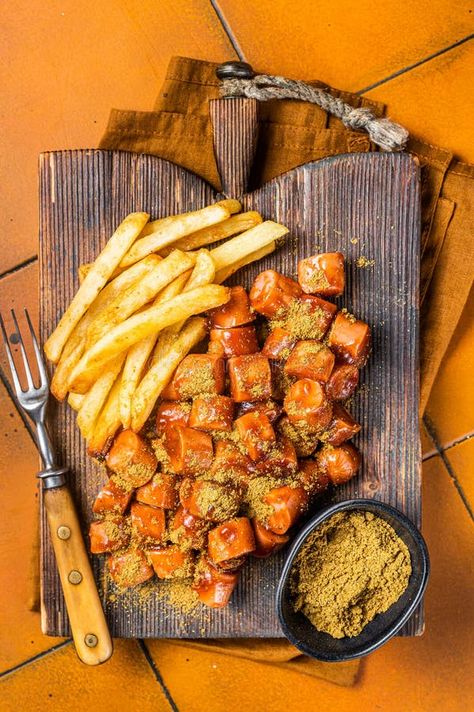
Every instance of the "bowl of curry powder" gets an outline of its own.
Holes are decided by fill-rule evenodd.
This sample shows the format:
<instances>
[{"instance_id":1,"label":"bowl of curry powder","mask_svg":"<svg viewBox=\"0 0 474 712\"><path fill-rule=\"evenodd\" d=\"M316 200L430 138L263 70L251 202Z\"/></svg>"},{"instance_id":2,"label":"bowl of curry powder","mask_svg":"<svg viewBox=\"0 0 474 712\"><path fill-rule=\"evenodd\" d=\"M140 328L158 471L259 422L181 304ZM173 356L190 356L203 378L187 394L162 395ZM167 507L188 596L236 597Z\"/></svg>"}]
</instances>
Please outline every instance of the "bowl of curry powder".
<instances>
[{"instance_id":1,"label":"bowl of curry powder","mask_svg":"<svg viewBox=\"0 0 474 712\"><path fill-rule=\"evenodd\" d=\"M276 602L279 619L284 633L290 642L306 654L320 660L338 662L366 655L385 643L401 629L420 603L429 576L429 560L427 548L421 533L402 512L384 503L365 499L353 499L328 506L309 521L299 535L288 553L278 587Z\"/></svg>"}]
</instances>

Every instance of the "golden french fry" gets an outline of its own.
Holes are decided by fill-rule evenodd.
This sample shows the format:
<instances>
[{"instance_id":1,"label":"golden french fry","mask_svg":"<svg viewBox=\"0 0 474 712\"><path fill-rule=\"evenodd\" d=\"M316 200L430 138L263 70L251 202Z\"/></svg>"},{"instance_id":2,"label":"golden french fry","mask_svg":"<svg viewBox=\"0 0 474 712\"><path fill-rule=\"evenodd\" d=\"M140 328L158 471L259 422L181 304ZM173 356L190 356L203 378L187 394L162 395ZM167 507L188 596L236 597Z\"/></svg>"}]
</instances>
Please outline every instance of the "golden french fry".
<instances>
[{"instance_id":1,"label":"golden french fry","mask_svg":"<svg viewBox=\"0 0 474 712\"><path fill-rule=\"evenodd\" d=\"M121 260L120 267L126 267L136 262L151 253L157 252L181 238L195 231L227 219L230 215L229 211L223 206L216 204L193 212L164 219L158 229L154 232L138 239L133 246Z\"/></svg>"},{"instance_id":2,"label":"golden french fry","mask_svg":"<svg viewBox=\"0 0 474 712\"><path fill-rule=\"evenodd\" d=\"M219 205L225 208L231 214L237 213L243 208L239 200L233 199L224 199L217 202L216 205Z\"/></svg>"},{"instance_id":3,"label":"golden french fry","mask_svg":"<svg viewBox=\"0 0 474 712\"><path fill-rule=\"evenodd\" d=\"M219 285L206 285L181 294L160 305L151 307L133 316L114 327L86 352L74 369L70 377L69 390L79 393L85 393L100 374L103 367L111 360L121 353L127 350L135 343L173 324L191 316L221 305L227 302L230 296L229 289Z\"/></svg>"},{"instance_id":4,"label":"golden french fry","mask_svg":"<svg viewBox=\"0 0 474 712\"><path fill-rule=\"evenodd\" d=\"M68 399L68 403L71 408L76 411L80 411L79 410L84 400L85 396L86 395L74 393L69 393Z\"/></svg>"},{"instance_id":5,"label":"golden french fry","mask_svg":"<svg viewBox=\"0 0 474 712\"><path fill-rule=\"evenodd\" d=\"M87 275L66 311L60 320L56 328L44 345L45 354L52 362L57 363L66 342L73 330L89 307L93 302L127 252L149 218L147 213L132 213L123 220L95 261L93 266Z\"/></svg>"},{"instance_id":6,"label":"golden french fry","mask_svg":"<svg viewBox=\"0 0 474 712\"><path fill-rule=\"evenodd\" d=\"M241 260L257 250L273 242L282 237L289 232L285 226L271 221L266 221L225 242L214 249L210 253L213 260L217 271Z\"/></svg>"},{"instance_id":7,"label":"golden french fry","mask_svg":"<svg viewBox=\"0 0 474 712\"><path fill-rule=\"evenodd\" d=\"M187 292L198 287L210 284L214 281L215 271L214 263L210 255L209 251L202 249L197 253L195 266L183 290ZM182 320L162 330L159 335L153 357L153 363L160 359L163 353L167 351L177 334L183 327L185 320Z\"/></svg>"},{"instance_id":8,"label":"golden french fry","mask_svg":"<svg viewBox=\"0 0 474 712\"><path fill-rule=\"evenodd\" d=\"M87 445L88 454L94 457L103 458L106 454L111 444L113 437L120 426L119 407L120 373L119 374L109 394L106 402L95 424Z\"/></svg>"},{"instance_id":9,"label":"golden french fry","mask_svg":"<svg viewBox=\"0 0 474 712\"><path fill-rule=\"evenodd\" d=\"M161 392L171 378L177 366L192 348L203 339L206 334L206 324L203 318L196 317L188 320L176 338L165 356L148 370L134 394L132 401L132 413L131 426L136 433L142 428L150 414Z\"/></svg>"},{"instance_id":10,"label":"golden french fry","mask_svg":"<svg viewBox=\"0 0 474 712\"><path fill-rule=\"evenodd\" d=\"M214 283L221 284L238 270L251 263L259 260L275 251L276 247L276 242L271 242L258 250L250 254L238 261L217 271L214 279Z\"/></svg>"},{"instance_id":11,"label":"golden french fry","mask_svg":"<svg viewBox=\"0 0 474 712\"><path fill-rule=\"evenodd\" d=\"M56 398L61 401L66 397L68 390L68 383L72 370L79 361L85 350L87 330L95 317L123 291L143 278L157 265L161 262L161 258L156 255L151 255L126 270L120 275L104 287L80 321L76 326L65 344L51 382L51 391Z\"/></svg>"},{"instance_id":12,"label":"golden french fry","mask_svg":"<svg viewBox=\"0 0 474 712\"><path fill-rule=\"evenodd\" d=\"M153 333L152 335L136 343L129 349L123 369L120 392L120 415L122 424L124 428L129 428L131 421L131 404L133 395L141 379L149 357L155 345L159 333ZM157 305L166 301L181 293L191 274L191 269L176 278L159 293L153 304Z\"/></svg>"},{"instance_id":13,"label":"golden french fry","mask_svg":"<svg viewBox=\"0 0 474 712\"><path fill-rule=\"evenodd\" d=\"M95 423L114 384L122 368L125 358L125 354L121 354L112 361L104 370L88 392L83 396L84 400L78 413L77 419L77 423L83 437L87 440L92 435Z\"/></svg>"},{"instance_id":14,"label":"golden french fry","mask_svg":"<svg viewBox=\"0 0 474 712\"><path fill-rule=\"evenodd\" d=\"M85 263L81 265L80 265L78 269L78 273L79 283L82 284L85 278L89 272L92 267L92 263Z\"/></svg>"},{"instance_id":15,"label":"golden french fry","mask_svg":"<svg viewBox=\"0 0 474 712\"><path fill-rule=\"evenodd\" d=\"M90 347L102 337L112 327L126 319L150 301L168 284L181 274L192 268L196 260L196 255L175 250L167 257L159 262L144 278L130 286L125 292L121 293L105 308L100 312L95 320L90 325L87 332L87 341L86 348Z\"/></svg>"},{"instance_id":16,"label":"golden french fry","mask_svg":"<svg viewBox=\"0 0 474 712\"><path fill-rule=\"evenodd\" d=\"M172 245L160 251L161 256L165 256L170 253L173 249L180 249L186 251L196 249L241 233L262 222L262 217L258 212L252 211L237 214L222 222L210 227L204 228L185 237L180 239Z\"/></svg>"}]
</instances>

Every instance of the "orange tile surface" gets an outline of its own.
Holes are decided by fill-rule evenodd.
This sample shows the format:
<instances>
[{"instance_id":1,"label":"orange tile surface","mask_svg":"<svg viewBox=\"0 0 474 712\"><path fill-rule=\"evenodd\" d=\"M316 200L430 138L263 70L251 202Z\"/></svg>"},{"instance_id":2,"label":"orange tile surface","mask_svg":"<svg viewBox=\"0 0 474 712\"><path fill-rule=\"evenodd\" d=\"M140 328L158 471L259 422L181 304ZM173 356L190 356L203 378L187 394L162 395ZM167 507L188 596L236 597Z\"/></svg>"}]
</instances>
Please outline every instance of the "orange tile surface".
<instances>
[{"instance_id":1,"label":"orange tile surface","mask_svg":"<svg viewBox=\"0 0 474 712\"><path fill-rule=\"evenodd\" d=\"M111 107L145 109L151 107L164 77L165 69L171 54L184 54L219 61L234 57L234 52L208 1L204 0L141 1L89 0L14 0L2 7L3 61L5 69L0 80L3 97L8 96L8 106L3 103L0 131L3 159L0 174L3 195L0 219L3 229L3 241L8 241L9 249L0 251L0 273L37 253L37 156L41 151L63 148L82 148L96 146L106 124Z\"/></svg>"},{"instance_id":2,"label":"orange tile surface","mask_svg":"<svg viewBox=\"0 0 474 712\"><path fill-rule=\"evenodd\" d=\"M452 474L456 479L472 511L474 512L474 436L458 444L446 451L446 455L448 462L452 469Z\"/></svg>"},{"instance_id":3,"label":"orange tile surface","mask_svg":"<svg viewBox=\"0 0 474 712\"><path fill-rule=\"evenodd\" d=\"M173 646L165 642L152 642L148 644L165 682L179 709L189 712L201 712L203 699L212 710L234 712L266 709L275 712L319 709L319 699L327 711L382 710L386 712L404 712L408 710L439 712L465 712L474 698L474 681L469 671L474 643L474 594L473 575L474 547L473 524L438 456L424 464L424 531L431 554L432 571L426 599L426 634L419 639L395 639L365 661L361 678L354 688L344 688L251 662Z\"/></svg>"},{"instance_id":4,"label":"orange tile surface","mask_svg":"<svg viewBox=\"0 0 474 712\"><path fill-rule=\"evenodd\" d=\"M0 708L3 712L43 712L47 710L69 710L73 712L89 712L94 709L103 712L119 712L138 709L142 712L170 712L170 705L137 643L133 641L114 641L114 657L109 662L94 668L87 667L79 661L71 644L49 654L24 668L5 676L0 684L1 695Z\"/></svg>"},{"instance_id":5,"label":"orange tile surface","mask_svg":"<svg viewBox=\"0 0 474 712\"><path fill-rule=\"evenodd\" d=\"M343 89L359 90L447 48L472 33L473 17L467 4L438 0L391 0L378 8L370 0L289 4L283 0L244 3L239 0L119 0L50 0L13 0L3 8L4 58L2 116L0 120L3 248L0 254L0 310L26 305L37 320L37 264L33 264L1 277L37 252L37 154L42 150L97 145L111 107L147 110L153 105L170 55L179 54L217 61L236 57L227 31L257 69L305 78L319 78ZM474 707L473 669L474 659L473 523L465 502L474 507L474 440L462 440L474 430L472 417L473 309L471 300L456 331L434 387L427 411L429 424L448 461L449 473L426 430L421 431L424 466L424 530L432 557L432 574L426 599L426 634L420 639L396 639L365 661L358 685L347 688L242 659L182 648L160 641L148 642L155 663L180 712L251 711L292 712L297 709L358 710L393 712L462 712ZM0 451L3 515L0 519L0 674L18 666L0 681L0 712L48 710L167 710L171 708L153 668L135 641L117 641L113 659L96 670L80 665L70 644L42 656L58 640L41 636L38 615L27 611L29 566L35 521L35 483L32 475L38 466L32 440L0 381ZM474 161L472 137L472 73L474 66L474 42L464 43L375 87L367 96L389 104L392 116L423 138L454 150L462 159ZM4 354L0 355L0 367L5 374Z\"/></svg>"},{"instance_id":6,"label":"orange tile surface","mask_svg":"<svg viewBox=\"0 0 474 712\"><path fill-rule=\"evenodd\" d=\"M369 98L382 101L388 105L390 117L401 123L412 133L428 142L451 150L463 161L474 162L474 144L472 138L472 113L474 109L474 97L467 89L471 85L474 72L474 39L465 43L438 57L364 94Z\"/></svg>"},{"instance_id":7,"label":"orange tile surface","mask_svg":"<svg viewBox=\"0 0 474 712\"><path fill-rule=\"evenodd\" d=\"M34 531L38 525L36 499L38 495L35 475L38 470L38 459L33 442L2 383L0 383L0 417L1 469L0 490L2 501L2 516L0 522L0 628L3 632L0 647L0 672L16 665L57 643L59 639L43 637L39 625L39 614L28 611L29 579L32 563Z\"/></svg>"},{"instance_id":8,"label":"orange tile surface","mask_svg":"<svg viewBox=\"0 0 474 712\"><path fill-rule=\"evenodd\" d=\"M357 91L457 41L472 32L472 16L466 3L453 4L442 0L388 0L382 8L374 6L373 0L360 0L356 6L349 0L334 2L289 2L285 0L262 0L248 5L243 13L241 3L234 0L219 0L219 5L245 56L259 71L280 74L284 72L290 76L305 79L319 79L347 90Z\"/></svg>"}]
</instances>

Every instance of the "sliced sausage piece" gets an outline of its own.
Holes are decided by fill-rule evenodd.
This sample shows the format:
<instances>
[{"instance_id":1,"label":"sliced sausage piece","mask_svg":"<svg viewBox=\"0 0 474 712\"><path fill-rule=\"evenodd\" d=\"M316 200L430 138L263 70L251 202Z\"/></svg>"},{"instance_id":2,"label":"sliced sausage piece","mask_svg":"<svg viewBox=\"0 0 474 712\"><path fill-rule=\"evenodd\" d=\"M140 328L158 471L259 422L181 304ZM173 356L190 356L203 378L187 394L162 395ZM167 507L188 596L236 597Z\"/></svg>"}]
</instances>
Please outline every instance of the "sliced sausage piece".
<instances>
[{"instance_id":1,"label":"sliced sausage piece","mask_svg":"<svg viewBox=\"0 0 474 712\"><path fill-rule=\"evenodd\" d=\"M169 473L158 473L153 476L151 481L136 490L136 500L153 507L158 507L164 509L174 509L178 502L177 479L175 476Z\"/></svg>"},{"instance_id":2,"label":"sliced sausage piece","mask_svg":"<svg viewBox=\"0 0 474 712\"><path fill-rule=\"evenodd\" d=\"M210 334L210 345L209 350L213 353L221 353L226 357L237 356L256 353L259 349L257 339L255 327L252 325L225 329L211 329ZM216 342L223 348L218 350L210 346Z\"/></svg>"},{"instance_id":3,"label":"sliced sausage piece","mask_svg":"<svg viewBox=\"0 0 474 712\"><path fill-rule=\"evenodd\" d=\"M180 487L180 501L183 507L193 515L214 522L220 522L235 517L238 513L242 498L240 491L237 487L226 486L217 482L205 480L193 480L186 478L182 483Z\"/></svg>"},{"instance_id":4,"label":"sliced sausage piece","mask_svg":"<svg viewBox=\"0 0 474 712\"><path fill-rule=\"evenodd\" d=\"M116 438L106 458L106 463L109 469L116 473L120 478L121 483L124 482L132 488L141 486L151 479L157 468L157 459L145 440L131 430L123 430Z\"/></svg>"},{"instance_id":5,"label":"sliced sausage piece","mask_svg":"<svg viewBox=\"0 0 474 712\"><path fill-rule=\"evenodd\" d=\"M323 493L328 488L329 482L329 478L325 472L323 472L315 460L311 459L300 460L299 465L299 478L304 488L310 496L317 496Z\"/></svg>"},{"instance_id":6,"label":"sliced sausage piece","mask_svg":"<svg viewBox=\"0 0 474 712\"><path fill-rule=\"evenodd\" d=\"M151 540L158 542L162 540L166 528L165 515L163 509L149 506L136 501L131 508L131 521L132 531L142 539Z\"/></svg>"},{"instance_id":7,"label":"sliced sausage piece","mask_svg":"<svg viewBox=\"0 0 474 712\"><path fill-rule=\"evenodd\" d=\"M212 327L217 327L227 329L245 325L253 321L256 318L251 309L249 297L246 290L241 286L235 286L230 288L230 298L227 303L209 312L210 319Z\"/></svg>"},{"instance_id":8,"label":"sliced sausage piece","mask_svg":"<svg viewBox=\"0 0 474 712\"><path fill-rule=\"evenodd\" d=\"M299 518L306 508L309 500L308 494L303 487L290 487L285 485L274 489L265 495L264 500L274 511L268 516L266 524L269 529L277 534L284 535Z\"/></svg>"},{"instance_id":9,"label":"sliced sausage piece","mask_svg":"<svg viewBox=\"0 0 474 712\"><path fill-rule=\"evenodd\" d=\"M134 587L148 580L153 577L154 573L153 569L143 551L136 549L130 549L124 553L111 555L108 560L108 566L111 577L119 587L124 588Z\"/></svg>"},{"instance_id":10,"label":"sliced sausage piece","mask_svg":"<svg viewBox=\"0 0 474 712\"><path fill-rule=\"evenodd\" d=\"M303 427L292 424L287 416L284 416L278 421L277 430L283 435L289 438L293 445L298 456L299 457L307 457L314 452L319 442L319 439L317 434Z\"/></svg>"},{"instance_id":11,"label":"sliced sausage piece","mask_svg":"<svg viewBox=\"0 0 474 712\"><path fill-rule=\"evenodd\" d=\"M94 513L101 514L110 513L123 514L127 508L132 496L132 489L125 489L118 484L112 476L100 491L95 500L92 508Z\"/></svg>"},{"instance_id":12,"label":"sliced sausage piece","mask_svg":"<svg viewBox=\"0 0 474 712\"><path fill-rule=\"evenodd\" d=\"M181 399L189 399L207 393L221 394L224 390L225 384L225 363L222 357L217 354L188 354L181 362L177 368L171 381L162 393L162 398L166 400L175 400L176 394Z\"/></svg>"},{"instance_id":13,"label":"sliced sausage piece","mask_svg":"<svg viewBox=\"0 0 474 712\"><path fill-rule=\"evenodd\" d=\"M250 291L250 301L253 308L258 312L267 317L273 317L283 310L288 307L292 300L300 296L302 292L301 288L297 282L273 270L266 270L257 276Z\"/></svg>"},{"instance_id":14,"label":"sliced sausage piece","mask_svg":"<svg viewBox=\"0 0 474 712\"><path fill-rule=\"evenodd\" d=\"M210 531L208 537L208 551L211 561L216 564L228 560L237 558L251 552L255 549L255 541L252 527L250 521L247 517L239 517L234 519L227 521Z\"/></svg>"},{"instance_id":15,"label":"sliced sausage piece","mask_svg":"<svg viewBox=\"0 0 474 712\"><path fill-rule=\"evenodd\" d=\"M294 321L289 324L292 332L300 339L323 339L327 332L332 322L337 311L337 305L312 295L303 295L298 301L299 307L295 307Z\"/></svg>"},{"instance_id":16,"label":"sliced sausage piece","mask_svg":"<svg viewBox=\"0 0 474 712\"><path fill-rule=\"evenodd\" d=\"M253 402L244 402L240 404L238 408L237 417L249 412L264 413L271 423L273 423L282 415L282 407L272 399L264 402L251 403Z\"/></svg>"},{"instance_id":17,"label":"sliced sausage piece","mask_svg":"<svg viewBox=\"0 0 474 712\"><path fill-rule=\"evenodd\" d=\"M193 557L191 552L182 551L177 545L171 545L148 550L148 556L155 572L158 578L165 579L185 578L190 576L192 572L193 562Z\"/></svg>"},{"instance_id":18,"label":"sliced sausage piece","mask_svg":"<svg viewBox=\"0 0 474 712\"><path fill-rule=\"evenodd\" d=\"M281 548L289 541L289 536L277 534L266 527L255 519L253 519L252 522L256 546L253 556L260 558L267 557Z\"/></svg>"},{"instance_id":19,"label":"sliced sausage piece","mask_svg":"<svg viewBox=\"0 0 474 712\"><path fill-rule=\"evenodd\" d=\"M163 434L167 426L171 424L175 424L187 426L189 422L190 408L189 402L164 401L157 407L156 418L156 431L159 437Z\"/></svg>"},{"instance_id":20,"label":"sliced sausage piece","mask_svg":"<svg viewBox=\"0 0 474 712\"><path fill-rule=\"evenodd\" d=\"M89 531L91 553L96 554L115 551L122 548L127 545L130 537L129 527L127 521L122 517L114 517L99 521L95 521L91 523Z\"/></svg>"},{"instance_id":21,"label":"sliced sausage piece","mask_svg":"<svg viewBox=\"0 0 474 712\"><path fill-rule=\"evenodd\" d=\"M269 452L270 446L276 442L276 436L273 428L269 420L265 414L253 411L243 415L235 421L235 425L240 437L241 441L246 448L252 460L256 461L262 459Z\"/></svg>"},{"instance_id":22,"label":"sliced sausage piece","mask_svg":"<svg viewBox=\"0 0 474 712\"><path fill-rule=\"evenodd\" d=\"M338 359L350 364L357 366L359 368L364 365L368 357L370 350L370 328L366 323L341 310L337 315L332 326L328 339L329 345Z\"/></svg>"},{"instance_id":23,"label":"sliced sausage piece","mask_svg":"<svg viewBox=\"0 0 474 712\"><path fill-rule=\"evenodd\" d=\"M296 451L294 446L290 439L282 435L278 442L270 448L270 449L260 461L255 464L255 473L261 475L273 475L276 477L284 477L296 472L298 465L298 461Z\"/></svg>"},{"instance_id":24,"label":"sliced sausage piece","mask_svg":"<svg viewBox=\"0 0 474 712\"><path fill-rule=\"evenodd\" d=\"M206 536L209 526L208 522L201 518L192 514L186 510L180 505L176 511L172 519L170 526L170 540L181 547L199 549L203 547L205 542Z\"/></svg>"},{"instance_id":25,"label":"sliced sausage piece","mask_svg":"<svg viewBox=\"0 0 474 712\"><path fill-rule=\"evenodd\" d=\"M297 342L290 354L286 362L284 369L287 374L299 378L308 378L323 383L327 382L333 369L335 361L335 357L331 350L323 344L315 340L303 340Z\"/></svg>"},{"instance_id":26,"label":"sliced sausage piece","mask_svg":"<svg viewBox=\"0 0 474 712\"><path fill-rule=\"evenodd\" d=\"M339 252L317 254L299 261L298 266L298 281L303 291L308 294L319 294L323 296L336 296L341 295L344 290L345 281L344 260L343 254Z\"/></svg>"},{"instance_id":27,"label":"sliced sausage piece","mask_svg":"<svg viewBox=\"0 0 474 712\"><path fill-rule=\"evenodd\" d=\"M206 431L231 431L232 427L234 407L234 402L230 397L221 395L214 395L210 394L197 397L193 400L189 421L189 426L195 428Z\"/></svg>"},{"instance_id":28,"label":"sliced sausage piece","mask_svg":"<svg viewBox=\"0 0 474 712\"><path fill-rule=\"evenodd\" d=\"M188 427L172 425L167 428L163 441L164 447L168 455L172 472L176 474L187 475L195 475L199 473L204 472L210 468L213 458L213 445L211 436L208 433Z\"/></svg>"},{"instance_id":29,"label":"sliced sausage piece","mask_svg":"<svg viewBox=\"0 0 474 712\"><path fill-rule=\"evenodd\" d=\"M270 359L281 360L287 359L296 341L296 340L288 330L280 327L275 327L269 334L265 341L261 352Z\"/></svg>"},{"instance_id":30,"label":"sliced sausage piece","mask_svg":"<svg viewBox=\"0 0 474 712\"><path fill-rule=\"evenodd\" d=\"M284 407L289 419L291 423L297 426L301 426L311 432L317 432L324 429L329 425L332 415L332 406L326 397L323 387L316 381L305 378L297 381L290 387L284 401Z\"/></svg>"},{"instance_id":31,"label":"sliced sausage piece","mask_svg":"<svg viewBox=\"0 0 474 712\"><path fill-rule=\"evenodd\" d=\"M348 399L355 391L359 382L359 371L356 366L349 364L336 364L326 385L326 393L329 399L335 401L343 401Z\"/></svg>"},{"instance_id":32,"label":"sliced sausage piece","mask_svg":"<svg viewBox=\"0 0 474 712\"><path fill-rule=\"evenodd\" d=\"M270 365L268 359L261 353L250 355L231 357L228 362L231 395L235 402L256 401L265 401L272 397L272 383Z\"/></svg>"},{"instance_id":33,"label":"sliced sausage piece","mask_svg":"<svg viewBox=\"0 0 474 712\"><path fill-rule=\"evenodd\" d=\"M333 446L338 446L351 438L360 431L361 427L354 419L348 411L338 403L335 403L333 407L333 414L331 422L328 428L328 436L325 442Z\"/></svg>"},{"instance_id":34,"label":"sliced sausage piece","mask_svg":"<svg viewBox=\"0 0 474 712\"><path fill-rule=\"evenodd\" d=\"M337 485L345 483L355 476L360 466L361 458L359 451L352 445L347 442L338 447L334 447L330 445L324 446L317 454L316 459L319 466L323 472L325 472L333 484Z\"/></svg>"},{"instance_id":35,"label":"sliced sausage piece","mask_svg":"<svg viewBox=\"0 0 474 712\"><path fill-rule=\"evenodd\" d=\"M239 576L239 572L227 572L218 570L207 562L199 567L201 573L197 582L193 585L193 589L197 594L200 601L207 606L213 608L224 608L228 603L232 593L238 581Z\"/></svg>"},{"instance_id":36,"label":"sliced sausage piece","mask_svg":"<svg viewBox=\"0 0 474 712\"><path fill-rule=\"evenodd\" d=\"M210 471L211 476L213 472L231 468L231 469L236 468L249 469L251 465L250 458L245 454L233 443L226 440L222 440L217 442L215 449L215 458Z\"/></svg>"}]
</instances>

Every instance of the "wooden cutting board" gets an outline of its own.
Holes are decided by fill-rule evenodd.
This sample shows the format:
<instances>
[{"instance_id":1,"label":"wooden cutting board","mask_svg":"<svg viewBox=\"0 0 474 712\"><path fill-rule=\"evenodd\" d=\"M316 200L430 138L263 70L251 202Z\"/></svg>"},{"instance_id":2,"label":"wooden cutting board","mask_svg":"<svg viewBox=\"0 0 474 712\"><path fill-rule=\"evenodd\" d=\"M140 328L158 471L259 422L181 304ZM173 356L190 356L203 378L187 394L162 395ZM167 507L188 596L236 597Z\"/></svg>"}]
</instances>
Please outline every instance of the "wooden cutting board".
<instances>
[{"instance_id":1,"label":"wooden cutting board","mask_svg":"<svg viewBox=\"0 0 474 712\"><path fill-rule=\"evenodd\" d=\"M243 198L244 206L290 227L290 238L278 252L239 273L235 281L248 287L258 271L271 267L293 277L299 259L317 252L340 250L347 256L347 283L344 295L336 301L370 324L373 336L373 353L362 373L362 385L352 409L363 430L355 440L363 453L363 465L358 477L332 494L335 501L354 496L374 498L398 507L420 526L420 451L418 422L419 180L417 164L406 154L371 154L344 155L300 166ZM50 333L78 287L78 265L93 260L119 222L131 211L145 210L154 218L203 207L216 199L215 191L198 177L166 161L151 156L93 150L44 153L40 158L40 265L41 333L43 340ZM144 602L107 599L104 590L104 558L93 556L93 566L113 637L282 637L274 608L274 595L285 552L267 560L252 561L246 565L230 606L221 611L200 610L186 617L153 597ZM91 518L91 505L104 479L97 466L88 458L71 409L55 403L51 409L51 426L60 461L71 466L71 484L86 536ZM46 634L58 636L69 635L66 612L44 516L41 553L43 624ZM423 628L422 611L418 610L402 631L406 635L420 634ZM369 263L363 268L356 263L362 256Z\"/></svg>"}]
</instances>

